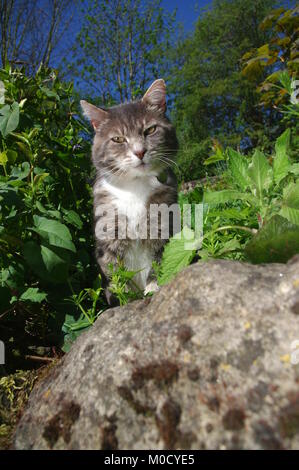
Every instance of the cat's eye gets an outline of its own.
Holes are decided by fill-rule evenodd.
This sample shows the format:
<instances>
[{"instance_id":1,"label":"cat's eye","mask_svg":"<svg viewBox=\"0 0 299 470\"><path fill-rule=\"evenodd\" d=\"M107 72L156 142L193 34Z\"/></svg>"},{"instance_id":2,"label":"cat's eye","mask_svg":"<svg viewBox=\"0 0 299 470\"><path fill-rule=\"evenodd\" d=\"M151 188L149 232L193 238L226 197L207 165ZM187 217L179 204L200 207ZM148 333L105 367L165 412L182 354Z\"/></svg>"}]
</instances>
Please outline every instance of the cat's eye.
<instances>
[{"instance_id":1,"label":"cat's eye","mask_svg":"<svg viewBox=\"0 0 299 470\"><path fill-rule=\"evenodd\" d=\"M157 126L155 125L152 126L146 129L144 133L147 137L147 135L152 135L156 130Z\"/></svg>"},{"instance_id":2,"label":"cat's eye","mask_svg":"<svg viewBox=\"0 0 299 470\"><path fill-rule=\"evenodd\" d=\"M126 141L125 137L120 136L116 136L112 138L112 141L118 143L124 143Z\"/></svg>"}]
</instances>

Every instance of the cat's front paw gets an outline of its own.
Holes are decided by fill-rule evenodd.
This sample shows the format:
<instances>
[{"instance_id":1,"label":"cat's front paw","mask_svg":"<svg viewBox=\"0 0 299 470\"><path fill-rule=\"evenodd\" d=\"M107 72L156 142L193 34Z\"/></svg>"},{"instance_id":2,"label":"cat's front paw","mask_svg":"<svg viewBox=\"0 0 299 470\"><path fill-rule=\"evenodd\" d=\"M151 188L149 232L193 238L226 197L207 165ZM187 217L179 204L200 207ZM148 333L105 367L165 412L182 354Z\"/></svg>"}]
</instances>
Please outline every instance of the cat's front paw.
<instances>
[{"instance_id":1,"label":"cat's front paw","mask_svg":"<svg viewBox=\"0 0 299 470\"><path fill-rule=\"evenodd\" d=\"M109 289L107 287L105 290L105 294L107 302L110 308L116 307L120 305L119 301L115 295L111 293Z\"/></svg>"},{"instance_id":2,"label":"cat's front paw","mask_svg":"<svg viewBox=\"0 0 299 470\"><path fill-rule=\"evenodd\" d=\"M147 284L144 290L144 295L146 295L151 292L157 292L159 289L159 285L158 287L157 281L151 281L151 282Z\"/></svg>"}]
</instances>

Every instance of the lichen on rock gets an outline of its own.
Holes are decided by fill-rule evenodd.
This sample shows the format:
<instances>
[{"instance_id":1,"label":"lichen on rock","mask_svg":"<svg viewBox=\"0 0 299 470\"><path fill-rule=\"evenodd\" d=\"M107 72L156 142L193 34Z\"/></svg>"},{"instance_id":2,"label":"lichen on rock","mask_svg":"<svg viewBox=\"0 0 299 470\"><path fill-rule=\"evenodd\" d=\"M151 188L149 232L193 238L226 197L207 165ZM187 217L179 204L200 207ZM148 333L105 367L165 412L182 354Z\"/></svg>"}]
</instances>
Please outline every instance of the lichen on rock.
<instances>
[{"instance_id":1,"label":"lichen on rock","mask_svg":"<svg viewBox=\"0 0 299 470\"><path fill-rule=\"evenodd\" d=\"M299 300L299 261L297 257L286 264L255 265L225 260L217 260L206 263L197 263L187 268L149 300L139 301L104 312L92 327L77 340L61 364L34 388L27 408L21 419L16 432L14 443L15 449L265 449L295 449L299 447L299 421L298 402L299 364L292 360L292 344L299 339L299 320L296 306Z\"/></svg>"}]
</instances>

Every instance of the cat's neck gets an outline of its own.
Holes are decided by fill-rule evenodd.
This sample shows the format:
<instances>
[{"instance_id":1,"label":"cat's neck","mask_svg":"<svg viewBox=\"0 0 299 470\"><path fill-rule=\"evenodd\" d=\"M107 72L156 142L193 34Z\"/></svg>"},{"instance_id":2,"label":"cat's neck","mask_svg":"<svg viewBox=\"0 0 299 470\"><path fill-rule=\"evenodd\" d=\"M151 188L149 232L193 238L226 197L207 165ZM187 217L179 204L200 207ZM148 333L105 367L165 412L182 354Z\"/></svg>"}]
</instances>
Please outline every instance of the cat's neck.
<instances>
[{"instance_id":1,"label":"cat's neck","mask_svg":"<svg viewBox=\"0 0 299 470\"><path fill-rule=\"evenodd\" d=\"M153 171L138 175L134 174L127 173L122 175L117 175L109 174L103 175L100 179L100 185L108 185L119 188L119 189L130 190L135 187L155 187L159 186L158 175L157 171L153 170Z\"/></svg>"},{"instance_id":2,"label":"cat's neck","mask_svg":"<svg viewBox=\"0 0 299 470\"><path fill-rule=\"evenodd\" d=\"M111 188L116 188L127 192L139 194L143 192L148 193L157 189L161 184L158 180L156 175L152 174L149 174L140 176L136 177L132 176L121 177L123 178L112 177L110 178L106 176L101 179L101 185L105 187L106 189Z\"/></svg>"}]
</instances>

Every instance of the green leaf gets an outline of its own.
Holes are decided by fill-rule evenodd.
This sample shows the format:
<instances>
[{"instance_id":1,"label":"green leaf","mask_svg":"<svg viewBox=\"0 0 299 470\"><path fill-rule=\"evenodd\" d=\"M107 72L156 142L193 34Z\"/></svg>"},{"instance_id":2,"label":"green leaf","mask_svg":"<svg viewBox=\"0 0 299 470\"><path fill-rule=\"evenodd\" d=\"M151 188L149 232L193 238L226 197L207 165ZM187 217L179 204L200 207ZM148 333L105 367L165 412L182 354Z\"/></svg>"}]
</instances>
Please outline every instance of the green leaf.
<instances>
[{"instance_id":1,"label":"green leaf","mask_svg":"<svg viewBox=\"0 0 299 470\"><path fill-rule=\"evenodd\" d=\"M32 302L40 303L47 298L47 294L44 292L40 292L38 288L29 288L21 295L19 300L24 301L28 301L28 300Z\"/></svg>"},{"instance_id":2,"label":"green leaf","mask_svg":"<svg viewBox=\"0 0 299 470\"><path fill-rule=\"evenodd\" d=\"M283 202L284 203L288 206L297 209L299 209L299 180L295 183L291 183L283 189Z\"/></svg>"},{"instance_id":3,"label":"green leaf","mask_svg":"<svg viewBox=\"0 0 299 470\"><path fill-rule=\"evenodd\" d=\"M219 251L217 252L217 256L220 256L226 253L242 249L239 241L233 238L234 239L229 240L223 244Z\"/></svg>"},{"instance_id":4,"label":"green leaf","mask_svg":"<svg viewBox=\"0 0 299 470\"><path fill-rule=\"evenodd\" d=\"M275 183L278 184L288 173L290 169L290 163L287 154L288 149L290 140L290 129L287 129L277 140L275 146L275 151L276 153L273 164L273 174Z\"/></svg>"},{"instance_id":5,"label":"green leaf","mask_svg":"<svg viewBox=\"0 0 299 470\"><path fill-rule=\"evenodd\" d=\"M248 172L248 163L245 157L231 148L229 148L228 151L229 156L228 165L235 184L243 190L247 189L251 185L251 181Z\"/></svg>"},{"instance_id":6,"label":"green leaf","mask_svg":"<svg viewBox=\"0 0 299 470\"><path fill-rule=\"evenodd\" d=\"M65 335L63 341L62 349L65 353L69 352L72 344L77 338L79 336L88 328L92 326L88 321L82 313L78 319L77 319L70 315L66 314L64 323L62 327L62 331Z\"/></svg>"},{"instance_id":7,"label":"green leaf","mask_svg":"<svg viewBox=\"0 0 299 470\"><path fill-rule=\"evenodd\" d=\"M251 194L234 190L224 190L220 191L210 191L204 193L204 204L221 204L238 200L245 200L253 204L258 204L258 200Z\"/></svg>"},{"instance_id":8,"label":"green leaf","mask_svg":"<svg viewBox=\"0 0 299 470\"><path fill-rule=\"evenodd\" d=\"M82 229L83 225L83 223L80 217L75 211L71 210L63 210L64 214L64 220L69 223L73 225L77 228L80 229Z\"/></svg>"},{"instance_id":9,"label":"green leaf","mask_svg":"<svg viewBox=\"0 0 299 470\"><path fill-rule=\"evenodd\" d=\"M299 176L299 163L295 163L291 165L289 171L289 172L294 174L295 176Z\"/></svg>"},{"instance_id":10,"label":"green leaf","mask_svg":"<svg viewBox=\"0 0 299 470\"><path fill-rule=\"evenodd\" d=\"M42 86L40 86L40 90L48 97L51 98L55 98L58 102L60 99L60 98L58 94L54 91L46 87Z\"/></svg>"},{"instance_id":11,"label":"green leaf","mask_svg":"<svg viewBox=\"0 0 299 470\"><path fill-rule=\"evenodd\" d=\"M17 102L14 102L11 106L11 107L7 105L0 109L0 130L4 138L10 133L14 131L18 126L19 122L19 106Z\"/></svg>"},{"instance_id":12,"label":"green leaf","mask_svg":"<svg viewBox=\"0 0 299 470\"><path fill-rule=\"evenodd\" d=\"M284 71L280 73L279 78L280 83L281 83L285 90L287 90L290 95L292 92L292 79L287 70L284 70Z\"/></svg>"},{"instance_id":13,"label":"green leaf","mask_svg":"<svg viewBox=\"0 0 299 470\"><path fill-rule=\"evenodd\" d=\"M261 199L264 190L268 189L272 181L272 169L269 164L264 154L257 149L256 149L252 158L252 162L250 164L248 169L249 175L255 187L256 191L256 195Z\"/></svg>"},{"instance_id":14,"label":"green leaf","mask_svg":"<svg viewBox=\"0 0 299 470\"><path fill-rule=\"evenodd\" d=\"M68 277L69 255L66 250L48 245L44 243L39 246L36 242L30 241L25 243L23 251L25 260L29 266L39 278L49 282L56 283L66 282Z\"/></svg>"},{"instance_id":15,"label":"green leaf","mask_svg":"<svg viewBox=\"0 0 299 470\"><path fill-rule=\"evenodd\" d=\"M0 153L0 165L2 166L6 166L6 164L8 161L8 159L6 151L4 151Z\"/></svg>"},{"instance_id":16,"label":"green leaf","mask_svg":"<svg viewBox=\"0 0 299 470\"><path fill-rule=\"evenodd\" d=\"M289 221L294 224L299 225L299 180L295 183L290 183L283 191L283 196L282 207L279 213Z\"/></svg>"},{"instance_id":17,"label":"green leaf","mask_svg":"<svg viewBox=\"0 0 299 470\"><path fill-rule=\"evenodd\" d=\"M186 227L181 232L172 237L166 245L163 253L158 280L159 285L163 285L170 281L173 277L185 267L189 265L194 257L196 253L196 249L186 249L191 240L194 236L194 232Z\"/></svg>"},{"instance_id":18,"label":"green leaf","mask_svg":"<svg viewBox=\"0 0 299 470\"><path fill-rule=\"evenodd\" d=\"M22 180L26 178L30 173L30 164L27 162L23 162L21 166L22 167L14 167L12 170L11 175L19 180Z\"/></svg>"},{"instance_id":19,"label":"green leaf","mask_svg":"<svg viewBox=\"0 0 299 470\"><path fill-rule=\"evenodd\" d=\"M220 161L224 161L226 160L226 156L225 154L219 146L217 146L216 149L215 153L213 154L204 161L204 165L209 166L207 165L213 164Z\"/></svg>"},{"instance_id":20,"label":"green leaf","mask_svg":"<svg viewBox=\"0 0 299 470\"><path fill-rule=\"evenodd\" d=\"M287 206L283 206L279 212L280 215L289 221L294 224L299 225L299 210Z\"/></svg>"},{"instance_id":21,"label":"green leaf","mask_svg":"<svg viewBox=\"0 0 299 470\"><path fill-rule=\"evenodd\" d=\"M243 209L237 208L231 207L233 208L229 208L225 209L221 208L220 210L213 210L209 211L209 217L220 217L226 219L244 220L248 219L250 210L248 206Z\"/></svg>"},{"instance_id":22,"label":"green leaf","mask_svg":"<svg viewBox=\"0 0 299 470\"><path fill-rule=\"evenodd\" d=\"M45 214L47 213L47 209L43 206L41 202L37 200L36 202L36 206L38 210L42 213L46 213Z\"/></svg>"},{"instance_id":23,"label":"green leaf","mask_svg":"<svg viewBox=\"0 0 299 470\"><path fill-rule=\"evenodd\" d=\"M6 152L8 160L10 164L14 164L18 156L17 152L13 150L9 149Z\"/></svg>"},{"instance_id":24,"label":"green leaf","mask_svg":"<svg viewBox=\"0 0 299 470\"><path fill-rule=\"evenodd\" d=\"M287 220L279 215L274 215L262 228L254 238L246 245L245 252L249 259L254 263L282 262L286 262L293 256L299 252L299 227L291 223Z\"/></svg>"},{"instance_id":25,"label":"green leaf","mask_svg":"<svg viewBox=\"0 0 299 470\"><path fill-rule=\"evenodd\" d=\"M33 216L35 227L34 229L40 236L48 241L50 245L76 252L76 248L72 241L72 237L70 232L67 226L55 220L49 219L35 215Z\"/></svg>"}]
</instances>

